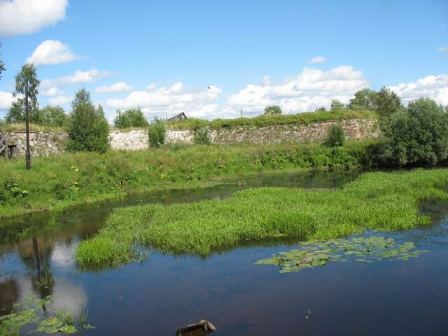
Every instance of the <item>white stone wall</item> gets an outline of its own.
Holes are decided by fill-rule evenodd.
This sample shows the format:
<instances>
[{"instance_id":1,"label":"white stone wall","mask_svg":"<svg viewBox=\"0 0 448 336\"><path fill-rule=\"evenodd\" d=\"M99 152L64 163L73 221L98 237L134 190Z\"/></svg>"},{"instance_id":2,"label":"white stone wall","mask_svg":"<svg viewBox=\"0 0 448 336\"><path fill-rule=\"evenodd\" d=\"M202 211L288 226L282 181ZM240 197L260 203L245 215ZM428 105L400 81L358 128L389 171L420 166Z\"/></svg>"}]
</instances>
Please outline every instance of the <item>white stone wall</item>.
<instances>
[{"instance_id":1,"label":"white stone wall","mask_svg":"<svg viewBox=\"0 0 448 336\"><path fill-rule=\"evenodd\" d=\"M137 130L122 131L114 130L110 131L109 138L109 142L112 149L125 150L140 150L149 148L148 141L148 135L147 130L143 129L135 129Z\"/></svg>"},{"instance_id":2,"label":"white stone wall","mask_svg":"<svg viewBox=\"0 0 448 336\"><path fill-rule=\"evenodd\" d=\"M193 131L189 130L184 130L168 129L166 133L166 143L171 144L177 143L186 144L193 144Z\"/></svg>"},{"instance_id":3,"label":"white stone wall","mask_svg":"<svg viewBox=\"0 0 448 336\"><path fill-rule=\"evenodd\" d=\"M212 143L219 144L249 143L256 144L270 144L286 142L298 143L321 142L325 137L331 125L339 123L345 131L347 138L352 139L375 138L379 136L378 126L376 120L362 119L353 119L339 122L330 121L305 125L281 125L261 127L240 127L224 128L217 130L212 130L210 134ZM58 154L64 151L68 136L66 132L30 132L30 140L32 156L41 156ZM115 130L110 131L109 140L112 149L123 150L142 150L150 148L146 129L135 129L123 131ZM166 133L166 144L178 143L183 144L193 144L193 131L187 130L168 129ZM25 155L25 132L8 132L9 142L17 143L19 155Z\"/></svg>"}]
</instances>

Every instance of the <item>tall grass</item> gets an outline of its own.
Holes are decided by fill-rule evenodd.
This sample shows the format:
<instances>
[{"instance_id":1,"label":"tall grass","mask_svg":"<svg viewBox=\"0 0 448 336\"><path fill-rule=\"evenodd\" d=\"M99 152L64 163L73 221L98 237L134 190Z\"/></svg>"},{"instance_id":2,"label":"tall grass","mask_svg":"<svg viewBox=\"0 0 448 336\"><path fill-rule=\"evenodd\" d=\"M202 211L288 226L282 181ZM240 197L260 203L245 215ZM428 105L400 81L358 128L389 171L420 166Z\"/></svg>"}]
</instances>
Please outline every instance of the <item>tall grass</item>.
<instances>
[{"instance_id":1,"label":"tall grass","mask_svg":"<svg viewBox=\"0 0 448 336\"><path fill-rule=\"evenodd\" d=\"M136 206L117 210L108 219L105 226L97 236L80 244L77 253L77 259L81 266L117 265L134 259L137 244L154 246L165 252L206 255L218 249L234 246L242 242L279 237L288 237L309 240L334 238L362 232L367 229L384 230L402 230L429 223L429 219L419 213L419 202L430 199L439 199L448 202L448 168L435 170L418 170L407 172L367 173L340 190L311 190L284 188L271 188L251 189L239 192L227 200L211 200L195 203L164 206L156 205Z\"/></svg>"},{"instance_id":2,"label":"tall grass","mask_svg":"<svg viewBox=\"0 0 448 336\"><path fill-rule=\"evenodd\" d=\"M342 109L344 110L330 111L308 112L285 115L281 114L271 115L263 115L251 118L247 117L231 119L217 119L209 121L207 120L192 118L174 122L168 122L167 128L184 129L195 129L204 127L208 127L212 129L227 128L242 126L249 126L258 127L280 125L301 124L306 125L314 122L333 121L339 121L351 119L376 119L377 115L375 112L369 111Z\"/></svg>"},{"instance_id":3,"label":"tall grass","mask_svg":"<svg viewBox=\"0 0 448 336\"><path fill-rule=\"evenodd\" d=\"M38 157L33 159L33 169L26 171L22 160L9 161L5 160L0 161L2 173L0 177L0 217L15 215L31 211L58 209L72 205L126 195L128 193L148 191L157 188L167 188L204 185L212 179L259 172L294 170L298 169L340 167L345 168L359 166L365 151L366 143L353 142L342 148L330 149L316 144L304 145L283 144L262 146L248 145L221 146L217 145L205 146L176 146L135 152L113 151L104 154L86 153L65 154L52 157Z\"/></svg>"}]
</instances>

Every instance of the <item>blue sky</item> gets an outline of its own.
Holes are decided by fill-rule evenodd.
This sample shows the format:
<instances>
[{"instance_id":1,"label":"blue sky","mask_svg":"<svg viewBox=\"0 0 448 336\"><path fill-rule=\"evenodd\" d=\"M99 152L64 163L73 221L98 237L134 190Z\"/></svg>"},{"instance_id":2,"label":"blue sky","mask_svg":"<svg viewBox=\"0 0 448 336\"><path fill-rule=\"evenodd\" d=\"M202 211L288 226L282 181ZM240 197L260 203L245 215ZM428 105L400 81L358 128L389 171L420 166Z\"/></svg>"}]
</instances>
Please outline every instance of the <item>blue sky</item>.
<instances>
[{"instance_id":1,"label":"blue sky","mask_svg":"<svg viewBox=\"0 0 448 336\"><path fill-rule=\"evenodd\" d=\"M0 0L0 52L8 70L0 81L0 109L4 112L11 100L6 94L14 89L14 76L41 43L51 40L59 44L45 43L41 49L54 57L54 64L45 64L45 57L35 57L39 77L42 81L40 104L59 103L69 110L71 98L77 89L84 87L91 91L93 102L102 104L111 120L117 108L141 107L148 116L173 114L184 111L189 115L208 118L237 116L241 108L249 115L260 113L266 104L280 104L287 114L327 106L334 97L346 102L357 89L364 87L378 88L388 85L402 96L405 102L425 94L444 104L448 104L448 4L447 0L405 1L294 1L290 0L208 1L192 1L38 0L28 9L25 0ZM118 83L115 89L106 87Z\"/></svg>"}]
</instances>

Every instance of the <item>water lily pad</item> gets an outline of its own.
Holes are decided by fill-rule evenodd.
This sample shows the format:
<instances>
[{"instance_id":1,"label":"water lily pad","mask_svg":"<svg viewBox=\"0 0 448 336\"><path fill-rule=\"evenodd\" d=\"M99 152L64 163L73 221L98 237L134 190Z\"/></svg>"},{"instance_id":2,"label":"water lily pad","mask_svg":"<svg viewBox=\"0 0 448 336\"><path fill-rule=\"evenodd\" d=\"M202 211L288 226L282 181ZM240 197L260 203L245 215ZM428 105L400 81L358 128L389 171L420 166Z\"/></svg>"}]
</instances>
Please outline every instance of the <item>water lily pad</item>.
<instances>
[{"instance_id":1,"label":"water lily pad","mask_svg":"<svg viewBox=\"0 0 448 336\"><path fill-rule=\"evenodd\" d=\"M427 251L416 250L416 245L412 242L407 242L400 244L391 238L374 236L370 237L357 237L350 239L339 239L317 242L308 242L301 244L300 248L286 252L281 252L270 258L257 261L257 264L274 265L280 267L280 272L284 273L301 271L302 269L325 265L329 262L338 262L353 261L370 263L387 259L392 260L407 260L412 257L416 257Z\"/></svg>"}]
</instances>

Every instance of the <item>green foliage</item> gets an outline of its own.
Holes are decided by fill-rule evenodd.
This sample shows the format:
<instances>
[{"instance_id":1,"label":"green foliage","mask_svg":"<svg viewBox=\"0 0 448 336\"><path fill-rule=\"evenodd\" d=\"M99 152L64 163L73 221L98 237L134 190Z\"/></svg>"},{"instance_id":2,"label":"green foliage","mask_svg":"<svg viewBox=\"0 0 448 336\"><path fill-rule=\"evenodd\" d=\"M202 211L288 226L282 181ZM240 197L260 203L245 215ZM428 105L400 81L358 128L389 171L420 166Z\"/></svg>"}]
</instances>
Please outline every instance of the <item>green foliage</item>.
<instances>
[{"instance_id":1,"label":"green foliage","mask_svg":"<svg viewBox=\"0 0 448 336\"><path fill-rule=\"evenodd\" d=\"M140 108L136 109L130 109L123 112L117 110L117 115L114 121L114 126L122 129L126 128L141 127L147 127L148 123L142 112Z\"/></svg>"},{"instance_id":2,"label":"green foliage","mask_svg":"<svg viewBox=\"0 0 448 336\"><path fill-rule=\"evenodd\" d=\"M332 110L330 111L336 111L345 109L345 105L343 103L336 99L335 99L333 100L332 100L330 109Z\"/></svg>"},{"instance_id":3,"label":"green foliage","mask_svg":"<svg viewBox=\"0 0 448 336\"><path fill-rule=\"evenodd\" d=\"M92 329L93 327L86 322L87 317L86 313L82 313L80 316L76 316L72 313L68 311L62 311L56 312L50 311L52 299L51 297L40 299L34 296L30 296L21 304L15 306L14 310L11 314L0 317L0 336L20 336L23 328L32 324L37 324L37 328L28 332L27 334L38 333L51 335L56 333L65 335L70 334L75 334L80 329ZM44 306L44 313L40 312Z\"/></svg>"},{"instance_id":4,"label":"green foliage","mask_svg":"<svg viewBox=\"0 0 448 336\"><path fill-rule=\"evenodd\" d=\"M165 143L166 129L165 124L162 120L156 119L149 125L148 129L148 133L149 143L151 147L153 147L157 148L163 146Z\"/></svg>"},{"instance_id":5,"label":"green foliage","mask_svg":"<svg viewBox=\"0 0 448 336\"><path fill-rule=\"evenodd\" d=\"M96 110L91 102L90 95L85 89L82 89L77 92L74 100L72 104L72 112L70 116L69 129L69 140L67 144L67 149L70 151L94 151L104 153L108 148L109 126L105 118L103 110L100 105Z\"/></svg>"},{"instance_id":6,"label":"green foliage","mask_svg":"<svg viewBox=\"0 0 448 336\"><path fill-rule=\"evenodd\" d=\"M384 86L376 95L375 103L375 107L380 117L384 118L389 116L401 110L402 108L401 101L397 94Z\"/></svg>"},{"instance_id":7,"label":"green foliage","mask_svg":"<svg viewBox=\"0 0 448 336\"><path fill-rule=\"evenodd\" d=\"M49 105L44 108L39 110L39 116L38 120L41 124L50 126L51 127L62 127L66 124L67 118L67 116L64 111L62 107L58 106L49 106Z\"/></svg>"},{"instance_id":8,"label":"green foliage","mask_svg":"<svg viewBox=\"0 0 448 336\"><path fill-rule=\"evenodd\" d=\"M21 122L25 121L25 113L22 99L17 99L17 100L13 102L8 112L6 117L6 121L9 123Z\"/></svg>"},{"instance_id":9,"label":"green foliage","mask_svg":"<svg viewBox=\"0 0 448 336\"><path fill-rule=\"evenodd\" d=\"M271 258L257 261L257 264L270 265L274 265L279 267L281 273L297 272L307 268L325 265L330 262L348 261L349 260L361 262L375 262L383 260L407 260L412 257L416 257L427 251L416 250L414 243L410 242L399 244L394 239L375 236L370 237L358 237L350 239L339 239L324 241L302 243L299 249L279 253Z\"/></svg>"},{"instance_id":10,"label":"green foliage","mask_svg":"<svg viewBox=\"0 0 448 336\"><path fill-rule=\"evenodd\" d=\"M364 89L359 91L355 93L355 97L350 100L349 108L355 110L366 110L364 109L375 111L379 114L380 117L385 118L402 109L401 101L397 94L385 87L384 87L378 92L368 89Z\"/></svg>"},{"instance_id":11,"label":"green foliage","mask_svg":"<svg viewBox=\"0 0 448 336\"><path fill-rule=\"evenodd\" d=\"M333 125L329 128L327 136L324 142L324 145L328 147L340 147L344 145L345 141L345 134L344 130L341 126L341 125L337 124Z\"/></svg>"},{"instance_id":12,"label":"green foliage","mask_svg":"<svg viewBox=\"0 0 448 336\"><path fill-rule=\"evenodd\" d=\"M209 145L211 144L210 129L207 127L202 127L194 130L194 132L193 139L195 144L202 145Z\"/></svg>"},{"instance_id":13,"label":"green foliage","mask_svg":"<svg viewBox=\"0 0 448 336\"><path fill-rule=\"evenodd\" d=\"M372 110L376 111L376 97L377 93L375 91L368 89L364 89L357 91L354 96L355 97L351 99L349 104L349 108L355 110Z\"/></svg>"},{"instance_id":14,"label":"green foliage","mask_svg":"<svg viewBox=\"0 0 448 336\"><path fill-rule=\"evenodd\" d=\"M171 128L182 129L195 129L201 127L208 127L212 129L229 128L242 126L259 127L278 125L283 125L300 124L307 125L314 122L333 121L339 121L353 119L377 119L377 113L375 112L364 110L351 110L347 109L335 111L328 111L324 110L320 112L308 112L296 114L290 114L286 115L282 114L270 115L262 115L257 117L249 118L221 119L217 119L210 121L191 118L185 120L173 122L170 122L166 125Z\"/></svg>"},{"instance_id":15,"label":"green foliage","mask_svg":"<svg viewBox=\"0 0 448 336\"><path fill-rule=\"evenodd\" d=\"M7 181L13 181L19 189L28 191L26 197L7 197L0 205L0 217L20 214L26 212L50 209L60 209L71 205L100 200L113 197L118 197L131 193L147 191L157 188L167 188L206 185L217 178L262 172L287 171L302 169L345 169L359 166L364 159L365 148L370 143L362 142L349 142L343 147L331 149L317 144L300 145L296 144L283 144L259 146L255 145L209 145L206 150L201 146L166 146L149 151L145 150L128 152L122 151L109 151L105 154L89 153L70 153L49 157L36 157L33 171L25 171L20 162L13 160L3 161L0 177L0 192L9 195L9 190L5 187Z\"/></svg>"},{"instance_id":16,"label":"green foliage","mask_svg":"<svg viewBox=\"0 0 448 336\"><path fill-rule=\"evenodd\" d=\"M217 250L235 246L241 242L286 237L307 240L328 240L370 230L401 230L431 223L429 218L420 214L419 205L422 200L438 199L448 203L448 169L388 173L366 173L340 190L309 190L290 188L268 188L250 189L239 192L224 200L209 200L188 204L135 206L116 210L108 219L105 225L94 239L81 242L77 254L79 264L87 266L97 266L93 259L83 259L87 251L95 251L97 246L108 240L119 240L122 247L128 250L119 252L119 261L123 261L122 255L132 256L134 244L142 244L155 247L165 252L207 255ZM115 248L102 255L102 260L115 260Z\"/></svg>"},{"instance_id":17,"label":"green foliage","mask_svg":"<svg viewBox=\"0 0 448 336\"><path fill-rule=\"evenodd\" d=\"M282 113L280 106L276 105L269 105L271 106L267 106L264 110L264 114L267 115L277 115Z\"/></svg>"},{"instance_id":18,"label":"green foliage","mask_svg":"<svg viewBox=\"0 0 448 336\"><path fill-rule=\"evenodd\" d=\"M382 122L382 127L383 141L369 148L369 153L372 161L382 166L400 166L435 165L443 161L448 159L448 114L444 112L443 108L431 100L422 98L412 102L408 106L407 110L395 113Z\"/></svg>"}]
</instances>

